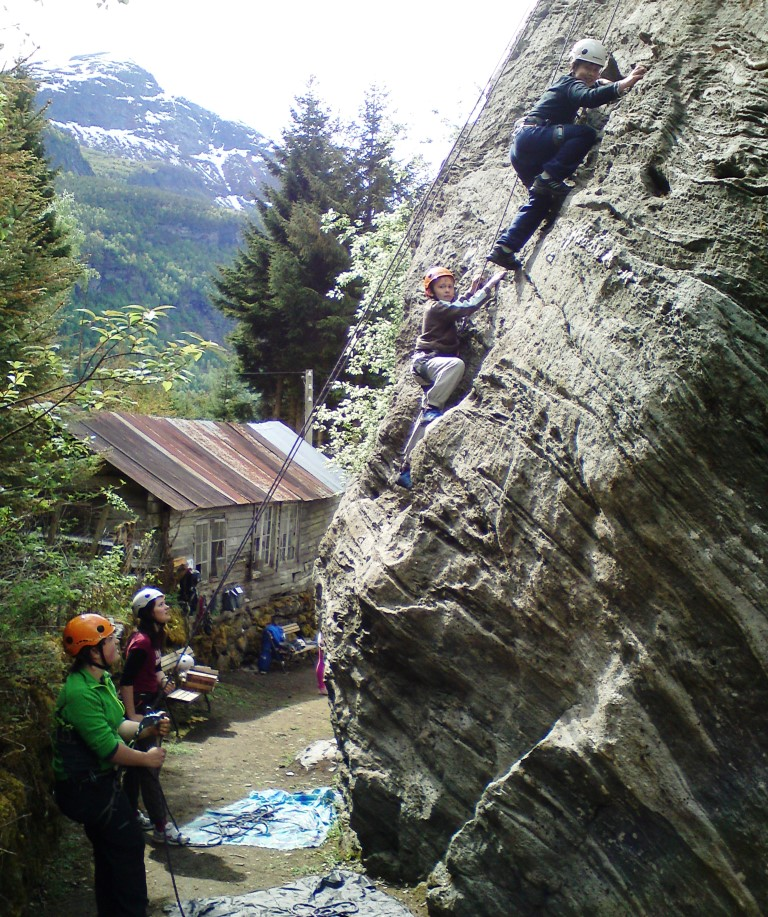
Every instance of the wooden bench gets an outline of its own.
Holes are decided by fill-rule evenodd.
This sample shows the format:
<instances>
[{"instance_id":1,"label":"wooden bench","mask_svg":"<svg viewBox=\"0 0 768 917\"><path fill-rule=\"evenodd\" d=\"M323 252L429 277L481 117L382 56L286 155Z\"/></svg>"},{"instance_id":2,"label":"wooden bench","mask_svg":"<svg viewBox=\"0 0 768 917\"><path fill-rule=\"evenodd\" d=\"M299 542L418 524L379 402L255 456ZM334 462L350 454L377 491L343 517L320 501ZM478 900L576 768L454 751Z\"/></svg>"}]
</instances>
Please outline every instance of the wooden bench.
<instances>
[{"instance_id":1,"label":"wooden bench","mask_svg":"<svg viewBox=\"0 0 768 917\"><path fill-rule=\"evenodd\" d=\"M317 641L304 638L297 623L289 623L281 625L286 641L287 646L284 647L284 651L280 654L279 659L281 666L285 671L286 663L297 661L306 655L318 651ZM296 645L297 639L301 639L303 645Z\"/></svg>"},{"instance_id":2,"label":"wooden bench","mask_svg":"<svg viewBox=\"0 0 768 917\"><path fill-rule=\"evenodd\" d=\"M191 705L203 697L209 715L211 711L209 695L213 690L218 682L218 671L206 666L196 664L186 672L179 672L177 663L186 650L178 649L168 653L161 657L161 669L166 676L174 679L177 686L174 690L165 696L167 710L178 737L179 731L178 724L172 709L172 703L178 703Z\"/></svg>"}]
</instances>

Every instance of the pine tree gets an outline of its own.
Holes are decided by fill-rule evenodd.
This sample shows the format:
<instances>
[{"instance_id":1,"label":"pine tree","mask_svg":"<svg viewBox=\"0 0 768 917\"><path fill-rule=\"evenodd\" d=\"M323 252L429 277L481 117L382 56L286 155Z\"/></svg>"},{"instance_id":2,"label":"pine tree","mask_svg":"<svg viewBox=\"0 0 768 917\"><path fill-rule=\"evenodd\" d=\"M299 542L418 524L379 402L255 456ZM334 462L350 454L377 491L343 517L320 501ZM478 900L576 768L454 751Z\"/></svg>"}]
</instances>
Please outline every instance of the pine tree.
<instances>
[{"instance_id":1,"label":"pine tree","mask_svg":"<svg viewBox=\"0 0 768 917\"><path fill-rule=\"evenodd\" d=\"M363 233L373 230L376 214L391 212L409 196L413 195L421 167L419 163L399 164L395 158L395 143L402 132L402 127L391 120L387 107L388 93L376 85L367 90L357 121L348 126L350 141L349 165L351 172L352 219Z\"/></svg>"},{"instance_id":2,"label":"pine tree","mask_svg":"<svg viewBox=\"0 0 768 917\"><path fill-rule=\"evenodd\" d=\"M291 111L292 122L270 168L280 185L266 190L264 201L258 204L260 224L252 223L245 232L243 245L230 266L221 267L215 281L214 303L239 323L232 339L247 382L266 396L273 415L299 426L303 401L300 376L305 369L312 369L319 378L327 376L336 361L359 298L354 288L333 299L328 296L337 275L349 268L349 253L335 237L322 230L322 215L331 208L347 214L350 206L349 172L343 148L336 142L339 127L318 98L312 82Z\"/></svg>"},{"instance_id":3,"label":"pine tree","mask_svg":"<svg viewBox=\"0 0 768 917\"><path fill-rule=\"evenodd\" d=\"M53 176L43 158L42 131L44 120L34 109L34 85L22 75L3 74L0 80L0 484L4 508L25 508L37 480L41 493L56 487L58 466L51 440L50 424L36 421L40 405L24 401L22 394L43 392L60 377L61 365L54 346L60 310L82 268L73 258L66 231L59 221L54 202ZM15 430L24 430L24 435L14 435Z\"/></svg>"},{"instance_id":4,"label":"pine tree","mask_svg":"<svg viewBox=\"0 0 768 917\"><path fill-rule=\"evenodd\" d=\"M283 417L299 429L302 404L300 375L311 368L318 379L325 380L345 347L347 331L364 290L356 271L342 286L336 283L337 276L350 272L350 241L324 228L326 214L335 213L364 235L374 228L377 214L390 211L413 192L424 171L418 162L402 166L394 158L394 144L400 130L387 115L387 94L374 86L367 91L358 121L343 132L320 101L311 82L305 94L297 98L289 128L271 166L279 185L266 191L264 201L258 204L260 223L251 223L244 234L244 243L231 265L220 267L215 282L214 303L238 323L232 340L246 381L266 396L273 416ZM347 137L344 146L338 138L343 134Z\"/></svg>"}]
</instances>

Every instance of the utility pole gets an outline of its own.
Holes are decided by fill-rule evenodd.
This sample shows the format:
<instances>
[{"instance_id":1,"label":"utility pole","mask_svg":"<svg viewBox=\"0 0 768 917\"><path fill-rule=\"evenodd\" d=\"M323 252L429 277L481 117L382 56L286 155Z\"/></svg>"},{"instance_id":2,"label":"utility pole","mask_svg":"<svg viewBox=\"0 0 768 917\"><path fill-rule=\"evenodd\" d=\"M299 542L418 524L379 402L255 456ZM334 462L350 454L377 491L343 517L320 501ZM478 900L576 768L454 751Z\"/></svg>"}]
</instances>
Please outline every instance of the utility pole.
<instances>
[{"instance_id":1,"label":"utility pole","mask_svg":"<svg viewBox=\"0 0 768 917\"><path fill-rule=\"evenodd\" d=\"M304 402L305 440L310 446L313 445L313 432L312 425L309 421L313 407L313 372L310 368L304 371Z\"/></svg>"}]
</instances>

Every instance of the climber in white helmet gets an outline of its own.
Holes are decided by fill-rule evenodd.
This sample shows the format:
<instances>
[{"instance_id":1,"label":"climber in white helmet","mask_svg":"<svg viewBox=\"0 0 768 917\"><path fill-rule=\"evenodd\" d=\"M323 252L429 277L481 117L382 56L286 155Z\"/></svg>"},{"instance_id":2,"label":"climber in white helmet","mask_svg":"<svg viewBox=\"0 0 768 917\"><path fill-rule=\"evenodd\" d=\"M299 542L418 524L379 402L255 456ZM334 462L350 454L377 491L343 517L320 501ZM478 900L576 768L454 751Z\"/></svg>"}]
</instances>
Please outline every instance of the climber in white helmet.
<instances>
[{"instance_id":1,"label":"climber in white helmet","mask_svg":"<svg viewBox=\"0 0 768 917\"><path fill-rule=\"evenodd\" d=\"M593 108L616 101L646 75L646 67L636 65L630 75L616 82L600 79L600 73L609 58L603 43L594 39L583 39L575 44L571 52L570 73L561 77L547 89L530 111L516 123L510 153L511 163L529 192L529 200L521 207L511 225L500 235L487 260L507 269L517 269L522 266L516 255L556 204L562 201L572 188L564 182L579 166L597 139L596 131L591 126L573 123L580 108Z\"/></svg>"}]
</instances>

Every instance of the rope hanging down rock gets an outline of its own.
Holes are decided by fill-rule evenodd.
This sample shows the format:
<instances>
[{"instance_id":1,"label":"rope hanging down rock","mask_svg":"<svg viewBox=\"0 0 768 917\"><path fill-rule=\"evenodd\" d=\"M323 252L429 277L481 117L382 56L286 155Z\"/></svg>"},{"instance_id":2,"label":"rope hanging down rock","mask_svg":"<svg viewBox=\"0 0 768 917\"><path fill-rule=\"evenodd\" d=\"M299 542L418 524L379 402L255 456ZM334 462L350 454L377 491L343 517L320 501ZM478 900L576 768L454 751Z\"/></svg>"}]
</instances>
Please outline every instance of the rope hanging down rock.
<instances>
[{"instance_id":1,"label":"rope hanging down rock","mask_svg":"<svg viewBox=\"0 0 768 917\"><path fill-rule=\"evenodd\" d=\"M344 347L323 386L283 463L258 507L251 524L242 539L207 603L207 613L213 613L218 598L239 558L260 522L266 509L295 459L307 432L311 428L319 407L325 403L332 388L340 377L363 330L367 326L371 312L393 281L407 250L422 228L432 210L437 192L446 182L449 174L470 138L480 113L487 104L501 79L503 64L514 52L521 41L535 4L532 3L482 91L436 177L414 212L405 234L369 301L352 330ZM565 50L569 43L584 0L580 0L568 33L565 39L550 82L559 69ZM203 617L199 617L189 635L188 647L201 625ZM604 37L607 38L618 8L619 0L616 4ZM503 221L517 182L516 178L499 224Z\"/></svg>"}]
</instances>

